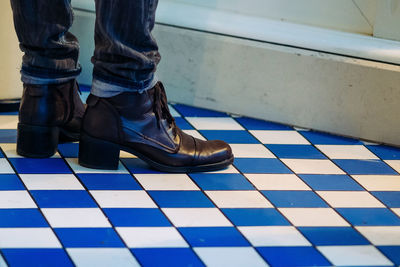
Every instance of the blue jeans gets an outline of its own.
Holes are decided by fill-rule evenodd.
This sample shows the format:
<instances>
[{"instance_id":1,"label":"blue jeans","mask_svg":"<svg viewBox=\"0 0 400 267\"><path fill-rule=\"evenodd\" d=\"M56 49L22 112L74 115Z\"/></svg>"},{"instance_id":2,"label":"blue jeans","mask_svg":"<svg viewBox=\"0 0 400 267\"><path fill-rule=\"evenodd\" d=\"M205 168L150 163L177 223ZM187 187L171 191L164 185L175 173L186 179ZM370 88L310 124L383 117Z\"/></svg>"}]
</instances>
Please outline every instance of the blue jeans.
<instances>
[{"instance_id":1,"label":"blue jeans","mask_svg":"<svg viewBox=\"0 0 400 267\"><path fill-rule=\"evenodd\" d=\"M100 97L109 97L125 91L137 91L141 92L154 86L157 81L155 73L160 57L157 44L151 33L155 22L155 12L159 0L95 0L96 6L96 17L94 38L95 42L95 50L91 61L94 65L93 76L92 93ZM24 52L21 70L21 78L24 83L31 84L42 84L59 83L74 79L80 74L81 67L78 61L79 45L77 38L68 31L73 22L73 13L70 0L11 0L15 28L20 44L20 48Z\"/></svg>"}]
</instances>

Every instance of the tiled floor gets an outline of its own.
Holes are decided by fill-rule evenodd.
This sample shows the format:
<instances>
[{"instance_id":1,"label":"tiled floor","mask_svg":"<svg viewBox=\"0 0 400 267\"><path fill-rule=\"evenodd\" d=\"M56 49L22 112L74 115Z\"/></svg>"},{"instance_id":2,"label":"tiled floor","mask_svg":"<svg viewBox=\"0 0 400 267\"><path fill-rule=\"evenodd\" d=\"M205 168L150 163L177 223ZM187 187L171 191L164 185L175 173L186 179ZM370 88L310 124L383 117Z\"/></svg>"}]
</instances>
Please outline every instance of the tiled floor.
<instances>
[{"instance_id":1,"label":"tiled floor","mask_svg":"<svg viewBox=\"0 0 400 267\"><path fill-rule=\"evenodd\" d=\"M165 174L150 169L138 159L123 152L119 171L102 171L83 168L77 164L78 143L59 145L58 154L49 159L30 159L18 157L15 152L16 114L4 114L0 116L0 141L1 145L0 174L0 266L123 266L291 266L391 266L400 264L400 149L366 143L356 140L292 128L287 126L175 104L172 112L182 129L201 138L221 138L232 145L236 158L233 167L218 172L186 174Z\"/></svg>"}]
</instances>

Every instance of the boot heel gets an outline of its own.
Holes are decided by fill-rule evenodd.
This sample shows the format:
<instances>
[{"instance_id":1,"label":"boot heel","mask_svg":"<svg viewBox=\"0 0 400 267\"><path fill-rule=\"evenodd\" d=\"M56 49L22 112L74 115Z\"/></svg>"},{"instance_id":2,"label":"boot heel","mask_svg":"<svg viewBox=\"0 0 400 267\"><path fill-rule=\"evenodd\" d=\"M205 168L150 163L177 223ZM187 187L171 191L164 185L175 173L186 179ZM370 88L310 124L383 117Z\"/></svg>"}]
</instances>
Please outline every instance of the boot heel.
<instances>
[{"instance_id":1,"label":"boot heel","mask_svg":"<svg viewBox=\"0 0 400 267\"><path fill-rule=\"evenodd\" d=\"M118 145L107 141L91 137L83 133L81 135L79 147L79 164L85 167L97 169L109 169L113 170L118 169L119 157L120 149Z\"/></svg>"},{"instance_id":2,"label":"boot heel","mask_svg":"<svg viewBox=\"0 0 400 267\"><path fill-rule=\"evenodd\" d=\"M58 143L59 133L59 129L56 125L51 127L43 126L28 125L26 124L18 123L17 140L17 153L22 156L26 157L39 158L44 158L53 156L56 152Z\"/></svg>"}]
</instances>

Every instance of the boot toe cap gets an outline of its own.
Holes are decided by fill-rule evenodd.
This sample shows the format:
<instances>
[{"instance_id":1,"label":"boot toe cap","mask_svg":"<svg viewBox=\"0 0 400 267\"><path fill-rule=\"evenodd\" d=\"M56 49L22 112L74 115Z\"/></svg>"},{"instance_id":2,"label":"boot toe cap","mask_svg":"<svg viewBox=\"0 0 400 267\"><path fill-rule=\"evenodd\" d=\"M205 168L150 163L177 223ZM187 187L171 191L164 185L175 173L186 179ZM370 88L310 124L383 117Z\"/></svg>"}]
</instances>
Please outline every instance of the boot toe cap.
<instances>
[{"instance_id":1,"label":"boot toe cap","mask_svg":"<svg viewBox=\"0 0 400 267\"><path fill-rule=\"evenodd\" d=\"M231 147L225 142L221 140L213 140L209 141L203 141L200 147L199 151L198 158L202 165L203 164L209 164L221 162L228 160L234 157L233 156L233 155Z\"/></svg>"}]
</instances>

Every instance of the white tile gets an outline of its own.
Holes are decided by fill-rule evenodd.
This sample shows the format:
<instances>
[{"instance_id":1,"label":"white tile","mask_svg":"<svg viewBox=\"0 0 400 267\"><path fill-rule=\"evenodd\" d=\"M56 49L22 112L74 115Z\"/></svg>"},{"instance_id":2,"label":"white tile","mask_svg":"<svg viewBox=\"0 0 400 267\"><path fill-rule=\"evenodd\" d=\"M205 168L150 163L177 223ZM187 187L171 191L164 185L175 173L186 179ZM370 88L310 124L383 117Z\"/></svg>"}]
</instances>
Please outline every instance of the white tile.
<instances>
[{"instance_id":1,"label":"white tile","mask_svg":"<svg viewBox=\"0 0 400 267\"><path fill-rule=\"evenodd\" d=\"M234 155L237 158L276 158L270 150L263 145L261 144L230 144L231 147Z\"/></svg>"},{"instance_id":2,"label":"white tile","mask_svg":"<svg viewBox=\"0 0 400 267\"><path fill-rule=\"evenodd\" d=\"M330 158L333 159L377 159L379 158L365 147L366 146L360 145L316 145L317 148Z\"/></svg>"},{"instance_id":3,"label":"white tile","mask_svg":"<svg viewBox=\"0 0 400 267\"><path fill-rule=\"evenodd\" d=\"M20 174L20 176L26 186L30 190L80 190L84 188L76 177L72 174Z\"/></svg>"},{"instance_id":4,"label":"white tile","mask_svg":"<svg viewBox=\"0 0 400 267\"><path fill-rule=\"evenodd\" d=\"M89 227L111 227L111 225L107 219L99 208L43 208L42 211L48 221L52 227L67 228L73 228L80 227L78 228Z\"/></svg>"},{"instance_id":5,"label":"white tile","mask_svg":"<svg viewBox=\"0 0 400 267\"><path fill-rule=\"evenodd\" d=\"M244 174L258 190L311 190L308 185L307 185L298 177L294 174Z\"/></svg>"},{"instance_id":6,"label":"white tile","mask_svg":"<svg viewBox=\"0 0 400 267\"><path fill-rule=\"evenodd\" d=\"M284 163L296 173L299 174L345 174L342 170L329 160L313 159L281 159Z\"/></svg>"},{"instance_id":7,"label":"white tile","mask_svg":"<svg viewBox=\"0 0 400 267\"><path fill-rule=\"evenodd\" d=\"M400 175L352 175L351 177L354 179L369 191L400 191Z\"/></svg>"},{"instance_id":8,"label":"white tile","mask_svg":"<svg viewBox=\"0 0 400 267\"><path fill-rule=\"evenodd\" d=\"M400 208L392 208L391 210L400 217Z\"/></svg>"},{"instance_id":9,"label":"white tile","mask_svg":"<svg viewBox=\"0 0 400 267\"><path fill-rule=\"evenodd\" d=\"M0 228L0 248L60 248L62 247L60 243L51 229L52 228Z\"/></svg>"},{"instance_id":10,"label":"white tile","mask_svg":"<svg viewBox=\"0 0 400 267\"><path fill-rule=\"evenodd\" d=\"M393 265L379 250L372 246L321 246L316 248L330 261L337 266L378 266L387 266L387 265L391 266Z\"/></svg>"},{"instance_id":11,"label":"white tile","mask_svg":"<svg viewBox=\"0 0 400 267\"><path fill-rule=\"evenodd\" d=\"M172 222L176 227L204 227L211 226L209 227L218 226L233 226L226 218L219 209L215 208L163 208L162 210L166 215Z\"/></svg>"},{"instance_id":12,"label":"white tile","mask_svg":"<svg viewBox=\"0 0 400 267\"><path fill-rule=\"evenodd\" d=\"M395 170L398 172L400 172L400 160L384 160L384 162L388 164L390 166Z\"/></svg>"},{"instance_id":13,"label":"white tile","mask_svg":"<svg viewBox=\"0 0 400 267\"><path fill-rule=\"evenodd\" d=\"M297 131L312 131L308 128L304 128L296 126L293 126L293 128Z\"/></svg>"},{"instance_id":14,"label":"white tile","mask_svg":"<svg viewBox=\"0 0 400 267\"><path fill-rule=\"evenodd\" d=\"M138 157L128 152L121 150L120 151L120 158L136 158Z\"/></svg>"},{"instance_id":15,"label":"white tile","mask_svg":"<svg viewBox=\"0 0 400 267\"><path fill-rule=\"evenodd\" d=\"M135 177L146 190L200 190L190 178L187 174L176 174L174 173L166 174L135 174Z\"/></svg>"},{"instance_id":16,"label":"white tile","mask_svg":"<svg viewBox=\"0 0 400 267\"><path fill-rule=\"evenodd\" d=\"M0 145L5 154L8 158L23 158L23 156L18 155L16 151L16 143L1 143ZM59 153L57 152L50 158L59 158L61 157Z\"/></svg>"},{"instance_id":17,"label":"white tile","mask_svg":"<svg viewBox=\"0 0 400 267\"><path fill-rule=\"evenodd\" d=\"M349 226L349 224L337 213L331 208L279 208L279 211L283 213L283 214L293 225L298 227L303 226Z\"/></svg>"},{"instance_id":18,"label":"white tile","mask_svg":"<svg viewBox=\"0 0 400 267\"><path fill-rule=\"evenodd\" d=\"M78 164L78 158L66 158L66 160L72 169L75 173L129 173L124 166L123 166L121 162L119 162L119 165L117 170L106 170L87 168L82 166Z\"/></svg>"},{"instance_id":19,"label":"white tile","mask_svg":"<svg viewBox=\"0 0 400 267\"><path fill-rule=\"evenodd\" d=\"M334 208L378 208L385 207L381 202L368 192L364 191L317 191L318 194L327 202Z\"/></svg>"},{"instance_id":20,"label":"white tile","mask_svg":"<svg viewBox=\"0 0 400 267\"><path fill-rule=\"evenodd\" d=\"M203 262L209 267L222 267L220 266L239 267L248 266L255 267L263 267L268 266L267 264L253 248L249 247L197 247L193 249Z\"/></svg>"},{"instance_id":21,"label":"white tile","mask_svg":"<svg viewBox=\"0 0 400 267\"><path fill-rule=\"evenodd\" d=\"M211 171L206 173L239 173L239 172L232 164L230 165L226 168L221 170L215 171Z\"/></svg>"},{"instance_id":22,"label":"white tile","mask_svg":"<svg viewBox=\"0 0 400 267\"><path fill-rule=\"evenodd\" d=\"M289 131L267 130L250 130L249 132L255 136L261 143L266 144L310 144L303 136L296 131Z\"/></svg>"},{"instance_id":23,"label":"white tile","mask_svg":"<svg viewBox=\"0 0 400 267\"><path fill-rule=\"evenodd\" d=\"M183 132L201 140L205 140L203 141L208 140L202 136L197 130L182 130Z\"/></svg>"},{"instance_id":24,"label":"white tile","mask_svg":"<svg viewBox=\"0 0 400 267\"><path fill-rule=\"evenodd\" d=\"M380 144L373 142L367 141L363 141L361 142L365 145L380 145Z\"/></svg>"},{"instance_id":25,"label":"white tile","mask_svg":"<svg viewBox=\"0 0 400 267\"><path fill-rule=\"evenodd\" d=\"M198 130L244 130L244 128L238 123L233 119L229 117L184 117Z\"/></svg>"},{"instance_id":26,"label":"white tile","mask_svg":"<svg viewBox=\"0 0 400 267\"><path fill-rule=\"evenodd\" d=\"M219 208L270 208L274 206L259 192L257 191L244 191L231 190L227 191L204 191Z\"/></svg>"},{"instance_id":27,"label":"white tile","mask_svg":"<svg viewBox=\"0 0 400 267\"><path fill-rule=\"evenodd\" d=\"M97 202L102 208L156 208L157 206L149 196L144 190L114 190L116 191L110 190L94 190L90 192Z\"/></svg>"},{"instance_id":28,"label":"white tile","mask_svg":"<svg viewBox=\"0 0 400 267\"><path fill-rule=\"evenodd\" d=\"M400 226L361 226L355 228L370 241L373 245L378 246L400 246Z\"/></svg>"},{"instance_id":29,"label":"white tile","mask_svg":"<svg viewBox=\"0 0 400 267\"><path fill-rule=\"evenodd\" d=\"M98 267L105 267L116 266L121 267L140 266L139 264L127 248L68 248L66 249L76 266L81 267L91 267L95 266Z\"/></svg>"},{"instance_id":30,"label":"white tile","mask_svg":"<svg viewBox=\"0 0 400 267\"><path fill-rule=\"evenodd\" d=\"M250 241L252 245L257 247L272 246L311 246L310 242L293 226L251 226L247 227L238 227L241 233Z\"/></svg>"},{"instance_id":31,"label":"white tile","mask_svg":"<svg viewBox=\"0 0 400 267\"><path fill-rule=\"evenodd\" d=\"M181 115L176 111L172 105L168 104L169 109L172 116L175 117L181 117Z\"/></svg>"},{"instance_id":32,"label":"white tile","mask_svg":"<svg viewBox=\"0 0 400 267\"><path fill-rule=\"evenodd\" d=\"M15 208L37 208L37 207L30 195L29 195L27 191L0 191L0 208L8 209Z\"/></svg>"},{"instance_id":33,"label":"white tile","mask_svg":"<svg viewBox=\"0 0 400 267\"><path fill-rule=\"evenodd\" d=\"M17 129L18 119L18 115L6 115L4 116L0 116L0 129Z\"/></svg>"},{"instance_id":34,"label":"white tile","mask_svg":"<svg viewBox=\"0 0 400 267\"><path fill-rule=\"evenodd\" d=\"M1 255L0 256L0 267L7 267L8 266Z\"/></svg>"},{"instance_id":35,"label":"white tile","mask_svg":"<svg viewBox=\"0 0 400 267\"><path fill-rule=\"evenodd\" d=\"M11 174L15 173L13 169L7 160L8 159L2 158L0 158L0 174Z\"/></svg>"},{"instance_id":36,"label":"white tile","mask_svg":"<svg viewBox=\"0 0 400 267\"><path fill-rule=\"evenodd\" d=\"M116 227L116 229L119 234L126 243L128 247L133 248L147 248L180 247L188 247L188 245L179 233L174 227Z\"/></svg>"}]
</instances>

